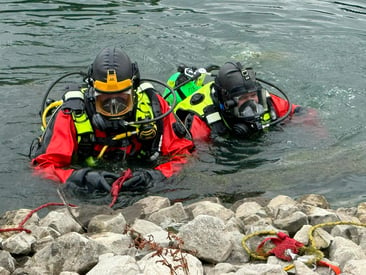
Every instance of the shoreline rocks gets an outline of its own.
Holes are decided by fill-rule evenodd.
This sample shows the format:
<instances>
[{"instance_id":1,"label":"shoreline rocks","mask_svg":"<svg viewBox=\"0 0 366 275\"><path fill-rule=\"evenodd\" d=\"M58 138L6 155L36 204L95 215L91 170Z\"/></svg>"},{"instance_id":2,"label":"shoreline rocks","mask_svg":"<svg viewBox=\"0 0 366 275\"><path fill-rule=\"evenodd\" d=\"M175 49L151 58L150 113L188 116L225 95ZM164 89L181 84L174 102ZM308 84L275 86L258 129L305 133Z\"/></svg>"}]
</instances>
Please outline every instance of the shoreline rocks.
<instances>
[{"instance_id":1,"label":"shoreline rocks","mask_svg":"<svg viewBox=\"0 0 366 275\"><path fill-rule=\"evenodd\" d=\"M235 203L229 208L221 204L218 198L210 198L187 205L178 202L173 204L166 198L157 196L147 197L123 209L113 210L106 206L83 205L76 207L60 207L47 213L44 217L40 218L37 212L30 216L31 210L23 209L5 212L0 217L0 231L21 226L24 231L0 232L0 275L14 274L19 275L58 274L69 275L86 274L90 275L115 274L205 274L209 275L238 274L248 275L287 274L330 274L329 267L339 267L343 274L366 274L366 203L361 203L356 207L331 209L326 199L320 195L310 194L295 200L286 196L278 196L270 200L259 198L247 198ZM278 238L277 232L282 232L302 244L299 255L293 254L294 250L284 250L288 258L292 253L293 261L282 260L273 254L265 256L257 254L256 248L263 242L266 253L274 247L273 242L266 238ZM315 269L309 263L314 262L319 255L326 266L317 265Z\"/></svg>"}]
</instances>

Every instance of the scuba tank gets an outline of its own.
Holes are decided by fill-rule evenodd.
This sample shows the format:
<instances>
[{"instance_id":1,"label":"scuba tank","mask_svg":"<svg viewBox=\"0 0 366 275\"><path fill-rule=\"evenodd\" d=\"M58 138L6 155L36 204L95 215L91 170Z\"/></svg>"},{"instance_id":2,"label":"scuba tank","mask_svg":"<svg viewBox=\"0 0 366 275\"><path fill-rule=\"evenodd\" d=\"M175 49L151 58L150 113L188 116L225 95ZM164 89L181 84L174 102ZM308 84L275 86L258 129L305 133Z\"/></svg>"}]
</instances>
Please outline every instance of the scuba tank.
<instances>
[{"instance_id":1,"label":"scuba tank","mask_svg":"<svg viewBox=\"0 0 366 275\"><path fill-rule=\"evenodd\" d=\"M175 91L172 93L170 89L166 88L163 94L163 98L167 101L169 105L172 105L173 95L175 92L176 99L176 103L180 102L189 96L202 87L205 83L206 76L214 76L211 71L220 69L218 65L210 65L205 68L188 67L182 64L177 67L177 72L170 76L167 82L167 86L168 86Z\"/></svg>"}]
</instances>

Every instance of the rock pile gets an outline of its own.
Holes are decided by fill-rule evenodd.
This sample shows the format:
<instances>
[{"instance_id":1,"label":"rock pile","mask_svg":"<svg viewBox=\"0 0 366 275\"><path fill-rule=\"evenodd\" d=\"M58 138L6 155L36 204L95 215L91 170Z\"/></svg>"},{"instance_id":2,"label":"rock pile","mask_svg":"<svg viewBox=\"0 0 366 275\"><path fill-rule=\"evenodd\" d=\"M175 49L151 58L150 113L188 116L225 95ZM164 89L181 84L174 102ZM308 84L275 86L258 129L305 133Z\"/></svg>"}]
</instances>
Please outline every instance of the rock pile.
<instances>
[{"instance_id":1,"label":"rock pile","mask_svg":"<svg viewBox=\"0 0 366 275\"><path fill-rule=\"evenodd\" d=\"M151 274L241 274L245 275L284 274L331 274L328 266L310 266L312 254L295 256L293 261L284 261L273 255L266 255L263 260L255 258L257 246L266 238L255 232L283 232L308 247L314 240L315 248L323 253L322 261L339 267L343 274L366 274L366 203L360 203L358 207L331 209L325 198L319 195L307 195L295 200L285 196L279 196L269 200L261 198L248 198L237 202L229 208L224 206L216 197L186 205L178 202L172 205L167 198L154 196L147 197L124 209L115 210L102 206L61 207L50 211L41 219L36 211L22 226L28 231L7 231L3 229L18 227L31 210L23 209L5 212L0 218L0 269L0 275L12 274L16 275L25 274L35 275L42 274L86 274L90 275ZM314 225L327 224L314 230ZM250 250L243 248L243 237L245 237L244 245ZM308 234L312 227L314 235ZM254 238L247 238L251 233ZM266 247L267 251L273 247ZM272 245L269 241L266 246Z\"/></svg>"}]
</instances>

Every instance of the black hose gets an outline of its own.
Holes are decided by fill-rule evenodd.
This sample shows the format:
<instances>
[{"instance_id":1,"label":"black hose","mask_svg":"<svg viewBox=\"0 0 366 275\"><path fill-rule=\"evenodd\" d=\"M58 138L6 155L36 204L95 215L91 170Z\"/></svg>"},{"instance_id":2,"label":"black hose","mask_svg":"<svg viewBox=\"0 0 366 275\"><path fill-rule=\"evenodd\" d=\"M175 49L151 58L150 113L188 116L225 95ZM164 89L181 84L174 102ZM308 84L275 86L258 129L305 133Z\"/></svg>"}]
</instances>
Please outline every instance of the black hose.
<instances>
[{"instance_id":1,"label":"black hose","mask_svg":"<svg viewBox=\"0 0 366 275\"><path fill-rule=\"evenodd\" d=\"M271 87L272 87L281 93L284 97L288 103L288 109L286 113L281 117L269 123L268 122L268 126L272 126L277 124L283 121L291 114L292 110L292 105L286 93L281 89L275 85L269 82L259 78L256 78L256 80L265 84Z\"/></svg>"},{"instance_id":2,"label":"black hose","mask_svg":"<svg viewBox=\"0 0 366 275\"><path fill-rule=\"evenodd\" d=\"M62 80L63 79L69 76L78 74L79 75L86 77L87 75L86 73L82 72L73 72L64 75L55 80L49 87L46 92L43 98L40 113L41 118L43 113L43 112L46 106L45 107L47 99L50 92L56 84Z\"/></svg>"},{"instance_id":3,"label":"black hose","mask_svg":"<svg viewBox=\"0 0 366 275\"><path fill-rule=\"evenodd\" d=\"M169 89L171 91L169 92L173 94L173 101L171 106L169 110L163 114L154 118L147 120L138 121L127 123L131 125L136 124L144 124L154 122L164 118L165 117L170 114L174 110L176 103L176 95L171 87L170 87L166 84L158 80L150 79L141 79L141 82L150 82L157 83Z\"/></svg>"}]
</instances>

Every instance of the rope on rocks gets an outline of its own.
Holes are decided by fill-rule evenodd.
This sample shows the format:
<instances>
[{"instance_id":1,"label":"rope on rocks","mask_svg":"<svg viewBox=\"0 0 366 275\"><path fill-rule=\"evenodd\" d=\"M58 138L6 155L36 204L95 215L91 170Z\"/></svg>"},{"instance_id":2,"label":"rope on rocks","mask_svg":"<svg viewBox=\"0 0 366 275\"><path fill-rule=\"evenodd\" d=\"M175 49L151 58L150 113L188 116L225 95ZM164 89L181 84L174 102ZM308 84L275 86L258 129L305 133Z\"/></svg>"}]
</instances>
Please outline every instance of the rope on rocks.
<instances>
[{"instance_id":1,"label":"rope on rocks","mask_svg":"<svg viewBox=\"0 0 366 275\"><path fill-rule=\"evenodd\" d=\"M324 256L323 252L316 248L315 240L313 235L315 230L322 227L341 225L349 225L366 227L366 223L361 223L342 221L336 222L328 222L312 226L309 230L308 235L310 244L307 246L291 238L283 232L278 232L271 230L254 232L243 237L242 242L242 246L249 256L258 260L267 260L268 256L272 254L281 259L288 260L291 258L293 260L299 258L299 255L305 255L300 258L307 259L303 262L308 265L313 265L326 266L332 269L336 275L341 274L340 268L322 260ZM260 243L256 251L252 251L248 246L246 242L251 238L258 236L262 236L264 235L277 235L277 237L268 237ZM270 241L275 244L274 248L267 252L262 249L265 242ZM295 267L293 263L284 267L284 271L287 271Z\"/></svg>"},{"instance_id":2,"label":"rope on rocks","mask_svg":"<svg viewBox=\"0 0 366 275\"><path fill-rule=\"evenodd\" d=\"M66 207L67 210L69 214L73 219L76 222L80 225L84 232L87 232L87 228L80 222L72 212L70 207L70 203L67 202L65 196L64 192L63 191L59 186L57 189L57 192L60 198L63 202Z\"/></svg>"},{"instance_id":3,"label":"rope on rocks","mask_svg":"<svg viewBox=\"0 0 366 275\"><path fill-rule=\"evenodd\" d=\"M35 209L30 211L24 219L19 223L18 227L12 228L0 228L0 233L4 232L17 231L24 231L27 233L31 233L31 230L27 229L23 227L25 223L29 220L34 213L44 208L51 206L63 206L66 204L62 203L47 203L40 206ZM76 205L70 204L69 205L69 206L74 207L76 207Z\"/></svg>"}]
</instances>

